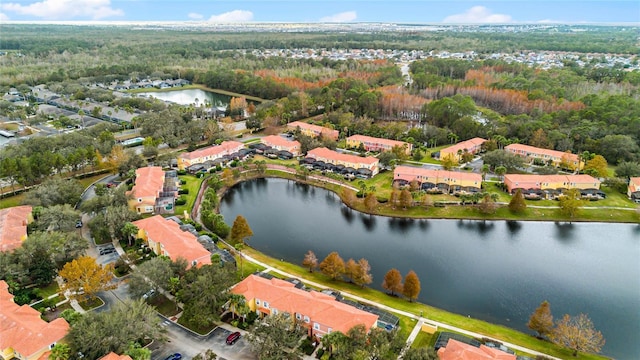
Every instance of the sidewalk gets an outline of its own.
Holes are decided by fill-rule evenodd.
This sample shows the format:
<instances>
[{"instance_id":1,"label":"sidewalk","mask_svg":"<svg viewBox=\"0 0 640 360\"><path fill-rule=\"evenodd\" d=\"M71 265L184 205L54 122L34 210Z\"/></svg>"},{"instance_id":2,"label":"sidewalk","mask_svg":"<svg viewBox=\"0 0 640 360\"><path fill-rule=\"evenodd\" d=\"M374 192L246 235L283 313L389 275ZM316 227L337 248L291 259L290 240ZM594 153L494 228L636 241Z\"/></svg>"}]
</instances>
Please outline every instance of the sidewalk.
<instances>
[{"instance_id":1,"label":"sidewalk","mask_svg":"<svg viewBox=\"0 0 640 360\"><path fill-rule=\"evenodd\" d=\"M437 327L455 331L466 335L478 338L485 338L497 341L512 349L528 353L536 356L540 355L551 359L560 360L559 358L553 357L543 353L514 344L506 342L502 340L490 337L484 334L477 333L419 316L413 314L405 311L400 310L351 294L347 292L341 291L343 295L362 303L370 304L384 310L405 316L417 320L418 323L411 333L416 335L411 339L412 343L419 331L418 324L426 323ZM264 267L266 271L277 273L285 277L300 278L300 277L280 270L266 264L255 259L250 256L243 253L241 255L247 260ZM302 279L303 282L319 289L325 289L329 287L303 278ZM410 344L409 339L407 344Z\"/></svg>"}]
</instances>

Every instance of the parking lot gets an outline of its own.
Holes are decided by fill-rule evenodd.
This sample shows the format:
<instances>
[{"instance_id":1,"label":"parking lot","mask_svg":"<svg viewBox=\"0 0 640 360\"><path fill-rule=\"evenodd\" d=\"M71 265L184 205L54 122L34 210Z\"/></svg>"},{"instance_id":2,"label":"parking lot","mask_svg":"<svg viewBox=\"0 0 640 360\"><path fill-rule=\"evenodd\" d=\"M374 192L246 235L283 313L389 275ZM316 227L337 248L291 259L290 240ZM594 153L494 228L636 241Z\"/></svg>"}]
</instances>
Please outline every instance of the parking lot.
<instances>
[{"instance_id":1,"label":"parking lot","mask_svg":"<svg viewBox=\"0 0 640 360\"><path fill-rule=\"evenodd\" d=\"M218 360L254 360L258 357L250 350L250 345L244 334L232 345L227 345L226 340L227 336L236 330L231 330L231 328L219 327L215 329L207 336L200 336L196 335L166 319L163 319L162 326L168 330L169 341L162 344L156 343L149 346L152 351L151 360L163 360L175 353L179 353L183 355L183 359L190 359L196 355L210 349L218 355Z\"/></svg>"}]
</instances>

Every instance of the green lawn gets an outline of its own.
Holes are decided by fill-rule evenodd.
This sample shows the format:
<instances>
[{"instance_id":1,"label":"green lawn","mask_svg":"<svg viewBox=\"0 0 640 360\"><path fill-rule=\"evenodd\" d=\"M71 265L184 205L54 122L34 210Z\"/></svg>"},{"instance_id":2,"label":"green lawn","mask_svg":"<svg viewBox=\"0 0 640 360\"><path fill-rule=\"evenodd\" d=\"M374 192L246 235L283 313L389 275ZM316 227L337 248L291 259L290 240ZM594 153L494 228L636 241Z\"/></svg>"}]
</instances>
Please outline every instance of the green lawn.
<instances>
[{"instance_id":1,"label":"green lawn","mask_svg":"<svg viewBox=\"0 0 640 360\"><path fill-rule=\"evenodd\" d=\"M185 180L186 184L180 186L181 189L189 189L189 194L179 195L187 199L186 205L180 205L175 207L175 214L178 216L182 216L185 211L190 214L196 199L200 186L201 182L207 177L199 178L192 175L183 175L179 176L179 180Z\"/></svg>"},{"instance_id":2,"label":"green lawn","mask_svg":"<svg viewBox=\"0 0 640 360\"><path fill-rule=\"evenodd\" d=\"M45 287L39 288L34 292L40 297L44 299L59 292L60 290L57 282L53 281L52 283Z\"/></svg>"},{"instance_id":3,"label":"green lawn","mask_svg":"<svg viewBox=\"0 0 640 360\"><path fill-rule=\"evenodd\" d=\"M153 306L156 310L164 316L169 317L174 316L179 313L181 309L177 308L175 303L162 294L158 294L152 298L148 303Z\"/></svg>"},{"instance_id":4,"label":"green lawn","mask_svg":"<svg viewBox=\"0 0 640 360\"><path fill-rule=\"evenodd\" d=\"M98 297L94 297L96 298L86 300L81 302L79 302L79 304L85 311L89 311L104 305L104 301L100 298Z\"/></svg>"},{"instance_id":5,"label":"green lawn","mask_svg":"<svg viewBox=\"0 0 640 360\"><path fill-rule=\"evenodd\" d=\"M429 348L433 348L434 345L438 335L438 332L434 333L435 334L430 334L426 332L420 331L414 341L411 345L412 348L422 348L424 347Z\"/></svg>"},{"instance_id":6,"label":"green lawn","mask_svg":"<svg viewBox=\"0 0 640 360\"><path fill-rule=\"evenodd\" d=\"M562 358L585 359L606 359L597 355L580 353L577 357L572 357L572 352L552 344L537 339L533 336L499 325L491 324L483 321L452 313L420 303L410 302L400 298L390 296L382 292L369 288L361 288L353 284L340 281L333 281L319 272L309 273L307 269L297 265L279 261L271 258L250 248L246 248L244 252L261 261L281 270L292 274L304 281L305 279L317 282L337 290L346 292L401 310L417 315L421 313L427 318L445 323L519 345L551 355ZM408 323L400 323L404 329L413 327ZM305 254L300 254L301 261Z\"/></svg>"},{"instance_id":7,"label":"green lawn","mask_svg":"<svg viewBox=\"0 0 640 360\"><path fill-rule=\"evenodd\" d=\"M1 199L0 200L0 209L18 206L21 205L25 196L25 193L20 193L20 194L13 196Z\"/></svg>"}]
</instances>

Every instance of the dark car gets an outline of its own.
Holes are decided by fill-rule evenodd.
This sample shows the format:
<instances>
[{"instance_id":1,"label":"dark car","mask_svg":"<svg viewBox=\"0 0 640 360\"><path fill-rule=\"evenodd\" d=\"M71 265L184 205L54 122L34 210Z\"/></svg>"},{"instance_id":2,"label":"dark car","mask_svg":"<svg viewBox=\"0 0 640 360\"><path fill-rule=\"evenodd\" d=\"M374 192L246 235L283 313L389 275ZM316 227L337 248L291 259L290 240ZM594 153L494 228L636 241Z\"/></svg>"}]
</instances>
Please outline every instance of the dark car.
<instances>
[{"instance_id":1,"label":"dark car","mask_svg":"<svg viewBox=\"0 0 640 360\"><path fill-rule=\"evenodd\" d=\"M239 339L241 335L240 332L233 332L228 336L226 340L226 344L231 345L232 345Z\"/></svg>"},{"instance_id":2,"label":"dark car","mask_svg":"<svg viewBox=\"0 0 640 360\"><path fill-rule=\"evenodd\" d=\"M81 220L77 220L76 224L75 225L76 228L82 228L83 226L83 222Z\"/></svg>"},{"instance_id":3,"label":"dark car","mask_svg":"<svg viewBox=\"0 0 640 360\"><path fill-rule=\"evenodd\" d=\"M164 359L166 360L178 360L182 359L182 355L179 353L175 353L171 355L170 355Z\"/></svg>"}]
</instances>

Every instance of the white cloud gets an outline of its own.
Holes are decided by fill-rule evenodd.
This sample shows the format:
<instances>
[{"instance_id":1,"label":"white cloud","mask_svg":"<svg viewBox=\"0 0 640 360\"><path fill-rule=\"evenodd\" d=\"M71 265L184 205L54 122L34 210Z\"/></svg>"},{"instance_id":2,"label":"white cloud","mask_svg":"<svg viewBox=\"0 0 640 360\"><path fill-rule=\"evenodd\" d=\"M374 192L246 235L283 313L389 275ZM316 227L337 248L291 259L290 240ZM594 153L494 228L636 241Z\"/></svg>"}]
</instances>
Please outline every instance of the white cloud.
<instances>
[{"instance_id":1,"label":"white cloud","mask_svg":"<svg viewBox=\"0 0 640 360\"><path fill-rule=\"evenodd\" d=\"M95 20L124 15L124 12L120 9L115 9L111 7L110 0L44 0L39 2L35 2L27 5L23 5L18 3L5 3L0 5L0 9L7 12L13 12L22 15L26 15L48 20L65 20L77 18L88 18Z\"/></svg>"},{"instance_id":2,"label":"white cloud","mask_svg":"<svg viewBox=\"0 0 640 360\"><path fill-rule=\"evenodd\" d=\"M488 23L492 24L499 23L509 23L513 22L513 21L510 15L502 14L493 14L490 10L483 6L474 6L463 13L451 15L445 18L442 22L447 23Z\"/></svg>"},{"instance_id":3,"label":"white cloud","mask_svg":"<svg viewBox=\"0 0 640 360\"><path fill-rule=\"evenodd\" d=\"M7 21L11 19L5 14L0 12L0 21Z\"/></svg>"},{"instance_id":4,"label":"white cloud","mask_svg":"<svg viewBox=\"0 0 640 360\"><path fill-rule=\"evenodd\" d=\"M192 12L188 14L188 17L193 20L199 20L203 18L203 15L198 13L196 13Z\"/></svg>"},{"instance_id":5,"label":"white cloud","mask_svg":"<svg viewBox=\"0 0 640 360\"><path fill-rule=\"evenodd\" d=\"M253 21L253 14L251 11L241 10L234 10L229 12L228 12L217 15L212 15L208 21L212 22L223 23L246 22Z\"/></svg>"},{"instance_id":6,"label":"white cloud","mask_svg":"<svg viewBox=\"0 0 640 360\"><path fill-rule=\"evenodd\" d=\"M356 20L357 19L357 15L356 11L346 11L348 12L344 12L331 15L320 18L319 22L351 22Z\"/></svg>"}]
</instances>

